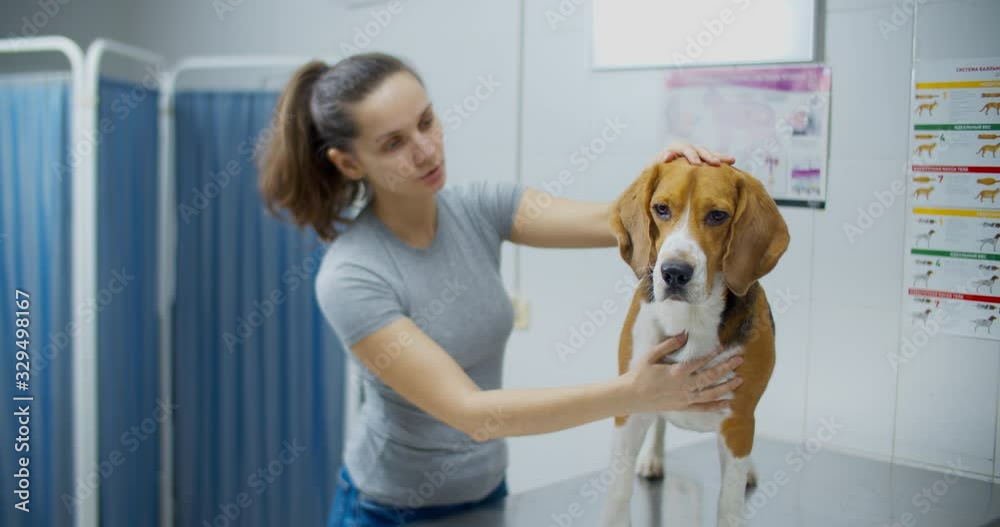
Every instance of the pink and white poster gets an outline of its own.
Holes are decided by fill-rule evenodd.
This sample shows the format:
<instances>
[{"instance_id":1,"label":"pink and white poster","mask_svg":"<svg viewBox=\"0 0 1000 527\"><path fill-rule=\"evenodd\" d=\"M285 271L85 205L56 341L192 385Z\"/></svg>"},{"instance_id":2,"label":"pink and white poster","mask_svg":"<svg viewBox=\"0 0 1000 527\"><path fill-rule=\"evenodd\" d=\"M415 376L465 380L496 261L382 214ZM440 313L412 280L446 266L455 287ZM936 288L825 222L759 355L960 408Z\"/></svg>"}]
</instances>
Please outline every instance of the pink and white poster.
<instances>
[{"instance_id":1,"label":"pink and white poster","mask_svg":"<svg viewBox=\"0 0 1000 527\"><path fill-rule=\"evenodd\" d=\"M831 72L829 66L817 65L776 67L734 67L672 70L666 74L660 131L662 145L678 140L702 145L736 156L737 167L759 178L780 205L823 207L826 199L830 112Z\"/></svg>"}]
</instances>

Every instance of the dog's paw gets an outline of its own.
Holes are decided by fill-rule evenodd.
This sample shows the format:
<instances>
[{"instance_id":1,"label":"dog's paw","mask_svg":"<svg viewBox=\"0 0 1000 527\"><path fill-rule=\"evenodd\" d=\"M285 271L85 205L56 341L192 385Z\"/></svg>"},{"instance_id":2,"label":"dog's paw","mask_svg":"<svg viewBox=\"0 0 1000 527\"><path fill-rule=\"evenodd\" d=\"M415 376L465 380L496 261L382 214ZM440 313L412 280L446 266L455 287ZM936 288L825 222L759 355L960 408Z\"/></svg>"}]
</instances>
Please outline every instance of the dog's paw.
<instances>
[{"instance_id":1,"label":"dog's paw","mask_svg":"<svg viewBox=\"0 0 1000 527\"><path fill-rule=\"evenodd\" d=\"M654 451L648 451L642 453L637 460L636 465L636 474L642 478L651 479L661 479L664 475L664 458L662 452L658 453Z\"/></svg>"},{"instance_id":2,"label":"dog's paw","mask_svg":"<svg viewBox=\"0 0 1000 527\"><path fill-rule=\"evenodd\" d=\"M749 494L757 489L757 468L750 464L750 469L747 473L747 494Z\"/></svg>"},{"instance_id":3,"label":"dog's paw","mask_svg":"<svg viewBox=\"0 0 1000 527\"><path fill-rule=\"evenodd\" d=\"M630 527L630 516L627 508L614 507L603 510L599 525L602 527Z\"/></svg>"},{"instance_id":4,"label":"dog's paw","mask_svg":"<svg viewBox=\"0 0 1000 527\"><path fill-rule=\"evenodd\" d=\"M630 527L631 523L627 515L620 517L603 517L600 523L600 527Z\"/></svg>"}]
</instances>

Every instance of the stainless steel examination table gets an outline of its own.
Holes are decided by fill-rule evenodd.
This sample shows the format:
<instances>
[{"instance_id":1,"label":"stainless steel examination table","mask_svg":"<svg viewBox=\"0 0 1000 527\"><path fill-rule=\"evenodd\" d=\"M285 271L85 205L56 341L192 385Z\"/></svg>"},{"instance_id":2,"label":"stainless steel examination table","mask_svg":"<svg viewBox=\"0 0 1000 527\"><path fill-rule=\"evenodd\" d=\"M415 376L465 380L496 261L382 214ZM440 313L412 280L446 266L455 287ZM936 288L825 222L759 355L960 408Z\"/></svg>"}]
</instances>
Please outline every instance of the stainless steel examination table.
<instances>
[{"instance_id":1,"label":"stainless steel examination table","mask_svg":"<svg viewBox=\"0 0 1000 527\"><path fill-rule=\"evenodd\" d=\"M744 525L778 527L977 527L1000 524L1000 485L953 475L855 457L814 448L812 455L806 447L758 439L753 450L759 477L758 487L748 497L748 506L754 515ZM718 452L715 441L711 440L668 452L665 480L654 482L637 480L632 502L632 526L714 527L720 479ZM419 525L423 527L597 527L606 487L600 482L608 482L613 474L610 468L523 493L513 494L494 506ZM610 453L580 452L581 456L606 455Z\"/></svg>"}]
</instances>

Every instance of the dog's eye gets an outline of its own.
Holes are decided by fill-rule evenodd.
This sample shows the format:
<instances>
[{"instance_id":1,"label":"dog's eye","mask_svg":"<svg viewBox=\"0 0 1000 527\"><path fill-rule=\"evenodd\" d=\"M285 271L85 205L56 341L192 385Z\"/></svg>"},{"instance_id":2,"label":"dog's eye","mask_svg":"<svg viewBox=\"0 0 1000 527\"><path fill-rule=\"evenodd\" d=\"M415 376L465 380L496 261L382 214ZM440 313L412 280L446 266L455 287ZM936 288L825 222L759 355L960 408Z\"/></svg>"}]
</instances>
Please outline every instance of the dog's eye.
<instances>
[{"instance_id":1,"label":"dog's eye","mask_svg":"<svg viewBox=\"0 0 1000 527\"><path fill-rule=\"evenodd\" d=\"M714 226L719 225L726 221L729 217L729 214L727 212L719 210L715 210L708 213L705 220L708 225Z\"/></svg>"},{"instance_id":2,"label":"dog's eye","mask_svg":"<svg viewBox=\"0 0 1000 527\"><path fill-rule=\"evenodd\" d=\"M664 220L670 219L671 215L670 209L668 205L662 204L655 204L653 207L654 212Z\"/></svg>"}]
</instances>

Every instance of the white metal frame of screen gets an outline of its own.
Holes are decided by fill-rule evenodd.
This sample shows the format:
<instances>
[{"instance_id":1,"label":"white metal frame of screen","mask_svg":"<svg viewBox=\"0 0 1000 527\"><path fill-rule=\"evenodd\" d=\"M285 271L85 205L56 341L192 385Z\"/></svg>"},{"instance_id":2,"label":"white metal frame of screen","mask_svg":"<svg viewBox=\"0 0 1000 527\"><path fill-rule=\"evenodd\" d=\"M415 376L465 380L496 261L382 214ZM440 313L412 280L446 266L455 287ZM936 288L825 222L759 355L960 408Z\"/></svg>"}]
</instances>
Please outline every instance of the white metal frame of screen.
<instances>
[{"instance_id":1,"label":"white metal frame of screen","mask_svg":"<svg viewBox=\"0 0 1000 527\"><path fill-rule=\"evenodd\" d=\"M0 39L0 53L10 54L33 53L58 53L64 55L70 64L72 108L70 146L79 159L73 169L71 190L73 198L71 241L71 258L73 271L71 300L73 306L81 306L97 296L97 161L96 148L84 148L96 127L97 121L98 86L102 62L107 55L116 55L140 64L154 65L163 63L162 57L146 50L104 39L96 39L84 53L75 42L63 36ZM73 425L72 446L74 458L74 481L83 481L99 459L98 422L97 318L84 316L85 310L73 309L71 322L77 330L73 338L72 374L73 380ZM78 527L96 526L99 522L99 486L89 498L81 501L75 512L74 524Z\"/></svg>"}]
</instances>

